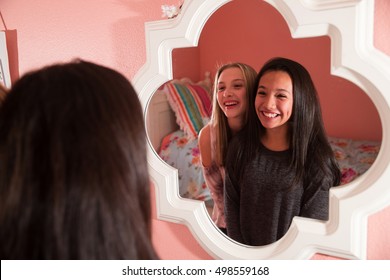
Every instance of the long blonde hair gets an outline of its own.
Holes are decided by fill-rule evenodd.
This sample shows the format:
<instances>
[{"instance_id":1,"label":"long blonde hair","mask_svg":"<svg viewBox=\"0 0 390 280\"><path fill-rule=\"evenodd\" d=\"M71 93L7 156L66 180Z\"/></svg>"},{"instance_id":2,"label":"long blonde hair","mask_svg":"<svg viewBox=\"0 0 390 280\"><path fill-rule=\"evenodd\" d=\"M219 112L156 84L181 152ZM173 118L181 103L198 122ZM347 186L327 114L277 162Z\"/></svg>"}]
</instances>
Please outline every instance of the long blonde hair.
<instances>
[{"instance_id":1,"label":"long blonde hair","mask_svg":"<svg viewBox=\"0 0 390 280\"><path fill-rule=\"evenodd\" d=\"M217 71L215 76L213 90L213 107L211 119L210 128L215 130L216 140L215 155L216 161L219 165L224 166L227 149L228 144L231 137L232 137L232 133L227 121L227 117L226 116L220 107L217 100L218 84L218 80L223 71L230 68L239 68L242 72L244 79L246 92L247 103L249 107L250 101L250 93L254 88L255 84L255 80L257 73L252 67L246 64L238 62L234 62L220 66ZM246 123L248 118L248 110L246 110L244 118L244 123Z\"/></svg>"}]
</instances>

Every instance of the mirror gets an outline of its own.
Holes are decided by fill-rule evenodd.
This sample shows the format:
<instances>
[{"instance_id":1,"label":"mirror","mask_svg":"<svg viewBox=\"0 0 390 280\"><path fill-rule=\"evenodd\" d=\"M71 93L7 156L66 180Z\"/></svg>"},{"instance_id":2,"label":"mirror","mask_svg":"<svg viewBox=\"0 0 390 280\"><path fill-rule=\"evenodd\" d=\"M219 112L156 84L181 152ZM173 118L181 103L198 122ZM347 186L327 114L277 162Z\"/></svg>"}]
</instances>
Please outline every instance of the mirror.
<instances>
[{"instance_id":1,"label":"mirror","mask_svg":"<svg viewBox=\"0 0 390 280\"><path fill-rule=\"evenodd\" d=\"M172 68L174 80L168 82L171 86L162 87L152 95L147 111L146 127L151 144L162 160L178 170L179 182L179 193L181 197L202 200L211 207L212 201L203 177L196 137L186 137L185 133L192 134L187 128L187 124L191 125L193 107L203 108L205 104L196 102L196 98L189 98L185 93L197 98L198 92L189 92L194 89L186 84L196 81L204 84L210 93L217 66L232 61L239 61L247 63L257 69L268 59L275 56L285 56L302 63L310 72L315 82L323 108L322 111L326 128L339 163L343 174L342 184L350 182L369 168L380 148L381 126L378 112L367 94L351 82L330 74L330 38L326 36L292 39L287 23L279 12L267 2L256 0L237 0L228 3L220 8L210 17L203 27L197 47L172 49ZM242 34L244 30L250 30L251 36ZM201 76L212 71L211 77ZM210 99L206 108L210 109ZM356 111L366 112L356 115ZM188 114L187 120L181 117ZM221 32L222 28L228 32ZM182 83L179 79L186 79Z\"/></svg>"},{"instance_id":2,"label":"mirror","mask_svg":"<svg viewBox=\"0 0 390 280\"><path fill-rule=\"evenodd\" d=\"M294 38L329 36L331 40L331 73L350 81L366 92L376 106L382 122L383 143L377 159L370 170L356 180L344 187L331 190L330 213L329 222L314 221L296 217L290 229L284 237L276 243L258 248L245 246L233 242L216 231L207 214L203 202L184 199L178 195L178 183L177 170L163 163L152 148L149 149L149 162L151 175L156 188L157 212L159 219L187 224L204 249L216 258L253 259L298 259L311 257L313 253L321 253L346 258L365 258L366 250L366 220L368 215L388 205L390 193L385 184L390 175L386 170L389 164L389 145L386 141L389 132L386 123L390 120L389 101L384 94L390 75L386 73L389 63L389 58L372 48L373 8L373 1L345 1L338 3L331 1L283 1L267 1L284 17ZM147 54L147 61L143 68L138 72L133 81L146 112L152 93L162 84L172 78L172 49L196 46L204 24L213 13L229 1L188 1L184 3L181 14L175 19L146 24Z\"/></svg>"}]
</instances>

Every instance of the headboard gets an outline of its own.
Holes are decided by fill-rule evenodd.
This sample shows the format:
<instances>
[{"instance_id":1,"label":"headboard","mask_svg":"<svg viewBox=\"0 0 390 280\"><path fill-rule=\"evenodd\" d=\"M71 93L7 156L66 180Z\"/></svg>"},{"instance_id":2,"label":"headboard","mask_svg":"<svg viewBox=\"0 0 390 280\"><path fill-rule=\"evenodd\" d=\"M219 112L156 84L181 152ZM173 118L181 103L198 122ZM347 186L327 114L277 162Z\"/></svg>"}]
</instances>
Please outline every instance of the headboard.
<instances>
[{"instance_id":1,"label":"headboard","mask_svg":"<svg viewBox=\"0 0 390 280\"><path fill-rule=\"evenodd\" d=\"M153 95L150 100L149 104L147 108L146 121L146 128L147 134L153 147L155 151L159 151L161 142L164 137L165 136L179 129L176 119L175 115L168 101L168 99L164 90L164 85L162 85ZM206 72L204 75L204 79L199 81L195 83L190 80L192 79L186 78L178 79L172 81L178 81L182 83L187 83L200 85L205 87L211 89L211 85L210 72Z\"/></svg>"},{"instance_id":2,"label":"headboard","mask_svg":"<svg viewBox=\"0 0 390 280\"><path fill-rule=\"evenodd\" d=\"M155 151L159 150L161 142L164 136L180 128L176 123L175 116L167 100L165 92L158 89L151 99L147 110L146 121L146 128L147 134Z\"/></svg>"}]
</instances>

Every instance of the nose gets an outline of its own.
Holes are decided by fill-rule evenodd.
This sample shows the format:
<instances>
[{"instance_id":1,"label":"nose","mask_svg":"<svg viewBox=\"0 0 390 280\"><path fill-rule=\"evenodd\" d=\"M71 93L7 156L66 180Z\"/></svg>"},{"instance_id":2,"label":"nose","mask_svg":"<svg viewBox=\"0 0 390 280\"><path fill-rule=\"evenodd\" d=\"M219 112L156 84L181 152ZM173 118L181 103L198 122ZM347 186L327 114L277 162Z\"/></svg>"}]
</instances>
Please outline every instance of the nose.
<instances>
[{"instance_id":1,"label":"nose","mask_svg":"<svg viewBox=\"0 0 390 280\"><path fill-rule=\"evenodd\" d=\"M232 93L230 89L228 88L226 88L223 93L223 97L227 97L232 96Z\"/></svg>"},{"instance_id":2,"label":"nose","mask_svg":"<svg viewBox=\"0 0 390 280\"><path fill-rule=\"evenodd\" d=\"M275 100L273 96L267 96L265 100L264 101L264 105L266 109L274 109L276 107Z\"/></svg>"}]
</instances>

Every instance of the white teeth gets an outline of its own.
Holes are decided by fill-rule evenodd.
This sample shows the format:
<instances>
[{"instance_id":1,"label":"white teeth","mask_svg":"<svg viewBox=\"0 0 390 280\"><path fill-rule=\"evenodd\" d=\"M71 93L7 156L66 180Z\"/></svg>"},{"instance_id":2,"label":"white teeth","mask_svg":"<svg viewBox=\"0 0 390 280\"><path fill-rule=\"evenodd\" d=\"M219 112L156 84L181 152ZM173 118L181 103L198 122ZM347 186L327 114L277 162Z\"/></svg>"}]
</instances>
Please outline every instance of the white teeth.
<instances>
[{"instance_id":1,"label":"white teeth","mask_svg":"<svg viewBox=\"0 0 390 280\"><path fill-rule=\"evenodd\" d=\"M224 105L226 106L230 106L235 105L238 103L236 102L225 102Z\"/></svg>"},{"instance_id":2,"label":"white teeth","mask_svg":"<svg viewBox=\"0 0 390 280\"><path fill-rule=\"evenodd\" d=\"M269 113L263 112L264 115L269 118L274 118L279 115L275 113Z\"/></svg>"}]
</instances>

